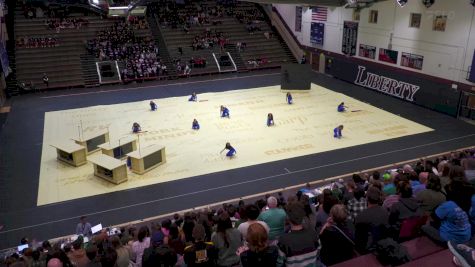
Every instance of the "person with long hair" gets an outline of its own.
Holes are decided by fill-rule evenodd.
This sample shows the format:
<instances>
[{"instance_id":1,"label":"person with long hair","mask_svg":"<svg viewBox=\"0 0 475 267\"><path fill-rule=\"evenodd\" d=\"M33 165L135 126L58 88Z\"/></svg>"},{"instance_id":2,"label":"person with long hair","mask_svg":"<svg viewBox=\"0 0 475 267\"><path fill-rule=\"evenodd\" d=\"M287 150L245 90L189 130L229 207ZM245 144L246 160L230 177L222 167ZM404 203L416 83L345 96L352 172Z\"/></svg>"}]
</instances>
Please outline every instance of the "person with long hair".
<instances>
[{"instance_id":1,"label":"person with long hair","mask_svg":"<svg viewBox=\"0 0 475 267\"><path fill-rule=\"evenodd\" d=\"M426 189L421 191L416 194L416 198L420 205L421 209L425 212L430 213L434 211L434 209L446 200L446 196L442 192L441 182L440 178L436 175L431 173L428 178L428 183L427 181Z\"/></svg>"},{"instance_id":2,"label":"person with long hair","mask_svg":"<svg viewBox=\"0 0 475 267\"><path fill-rule=\"evenodd\" d=\"M139 229L138 236L138 240L133 243L132 246L132 250L133 254L132 259L135 263L137 267L141 267L142 265L142 259L143 253L146 248L150 247L150 232L148 227L147 226L143 226Z\"/></svg>"},{"instance_id":3,"label":"person with long hair","mask_svg":"<svg viewBox=\"0 0 475 267\"><path fill-rule=\"evenodd\" d=\"M240 260L239 256L236 253L238 249L242 244L243 242L241 233L236 229L232 227L232 223L230 218L227 212L224 212L219 215L217 225L217 231L212 234L211 239L212 242L218 250L218 258L217 262L218 266L233 266L239 264Z\"/></svg>"},{"instance_id":4,"label":"person with long hair","mask_svg":"<svg viewBox=\"0 0 475 267\"><path fill-rule=\"evenodd\" d=\"M242 267L252 267L257 266L268 267L272 267L276 266L277 262L278 254L278 248L275 246L268 246L268 235L267 231L264 226L258 223L255 223L250 225L247 231L246 242L247 240L247 249L243 251L240 255L241 263Z\"/></svg>"}]
</instances>

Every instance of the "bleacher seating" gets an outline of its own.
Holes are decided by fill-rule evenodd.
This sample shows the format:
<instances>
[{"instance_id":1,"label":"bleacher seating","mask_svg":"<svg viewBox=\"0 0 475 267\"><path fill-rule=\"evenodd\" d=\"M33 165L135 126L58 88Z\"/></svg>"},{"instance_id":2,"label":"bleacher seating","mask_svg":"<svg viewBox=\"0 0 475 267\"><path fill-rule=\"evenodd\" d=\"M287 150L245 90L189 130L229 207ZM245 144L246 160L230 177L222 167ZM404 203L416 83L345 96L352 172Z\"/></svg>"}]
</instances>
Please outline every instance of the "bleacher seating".
<instances>
[{"instance_id":1,"label":"bleacher seating","mask_svg":"<svg viewBox=\"0 0 475 267\"><path fill-rule=\"evenodd\" d=\"M55 29L50 29L45 22L49 18L38 18L28 19L24 17L21 7L17 7L15 17L15 31L17 39L27 37L40 37L53 36L58 39L58 44L56 47L40 48L33 48L17 47L16 52L17 76L18 81L26 83L32 82L34 88L40 90L46 88L42 79L45 72L49 78L49 88L58 88L81 87L85 85L85 80L83 72L83 67L81 63L81 55L86 54L84 42L94 36L95 32L110 25L113 21L101 19L98 15L92 15L84 16L84 14L76 13L70 14L69 17L74 18L82 18L88 22L87 27L85 24L80 28L73 28L61 29L58 33Z\"/></svg>"}]
</instances>

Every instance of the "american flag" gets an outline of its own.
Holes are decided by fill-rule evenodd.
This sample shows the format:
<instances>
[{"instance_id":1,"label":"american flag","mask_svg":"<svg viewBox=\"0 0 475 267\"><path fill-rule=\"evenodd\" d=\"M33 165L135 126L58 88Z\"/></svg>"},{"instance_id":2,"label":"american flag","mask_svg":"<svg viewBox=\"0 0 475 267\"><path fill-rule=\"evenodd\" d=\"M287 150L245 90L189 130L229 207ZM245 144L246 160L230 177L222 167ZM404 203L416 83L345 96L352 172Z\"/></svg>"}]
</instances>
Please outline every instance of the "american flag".
<instances>
[{"instance_id":1,"label":"american flag","mask_svg":"<svg viewBox=\"0 0 475 267\"><path fill-rule=\"evenodd\" d=\"M327 21L328 8L327 7L317 6L312 8L312 21Z\"/></svg>"}]
</instances>

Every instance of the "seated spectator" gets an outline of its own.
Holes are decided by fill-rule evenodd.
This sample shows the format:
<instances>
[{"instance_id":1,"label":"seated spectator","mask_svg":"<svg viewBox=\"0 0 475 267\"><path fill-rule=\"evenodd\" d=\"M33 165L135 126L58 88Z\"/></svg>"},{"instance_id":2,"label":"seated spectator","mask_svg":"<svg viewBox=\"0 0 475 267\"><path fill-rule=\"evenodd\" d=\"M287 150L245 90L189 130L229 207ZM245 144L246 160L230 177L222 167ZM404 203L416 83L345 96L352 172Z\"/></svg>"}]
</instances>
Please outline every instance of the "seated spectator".
<instances>
[{"instance_id":1,"label":"seated spectator","mask_svg":"<svg viewBox=\"0 0 475 267\"><path fill-rule=\"evenodd\" d=\"M388 210L390 210L393 205L399 201L400 197L400 195L395 193L399 192L398 191L398 186L401 181L404 181L409 182L406 174L402 174L394 173L394 178L395 179L391 178L391 181L393 181L393 185L394 185L396 189L394 194L388 195L387 196L384 201L382 206ZM383 192L386 193L387 193L387 191ZM390 191L392 192L392 188Z\"/></svg>"},{"instance_id":2,"label":"seated spectator","mask_svg":"<svg viewBox=\"0 0 475 267\"><path fill-rule=\"evenodd\" d=\"M129 249L123 246L118 236L111 236L110 241L112 246L115 250L117 254L117 260L116 262L117 266L115 267L128 267L130 262L131 255L130 254Z\"/></svg>"},{"instance_id":3,"label":"seated spectator","mask_svg":"<svg viewBox=\"0 0 475 267\"><path fill-rule=\"evenodd\" d=\"M408 181L400 181L398 184L398 189L399 201L393 204L390 209L389 223L398 233L404 220L415 217L423 217L423 212L415 198L413 198L412 187Z\"/></svg>"},{"instance_id":4,"label":"seated spectator","mask_svg":"<svg viewBox=\"0 0 475 267\"><path fill-rule=\"evenodd\" d=\"M238 248L242 246L242 236L240 232L236 229L232 227L231 219L226 211L225 211L219 215L217 225L217 231L212 234L211 240L214 245L218 250L218 257L217 264L220 266L233 266L238 265L240 260L238 255L236 253Z\"/></svg>"},{"instance_id":5,"label":"seated spectator","mask_svg":"<svg viewBox=\"0 0 475 267\"><path fill-rule=\"evenodd\" d=\"M375 187L370 187L368 190L366 198L367 198L368 208L364 210L355 217L355 242L357 250L361 253L365 253L375 246L378 241L387 237L386 230L388 226L389 218L389 212L380 205L382 198L382 192Z\"/></svg>"},{"instance_id":6,"label":"seated spectator","mask_svg":"<svg viewBox=\"0 0 475 267\"><path fill-rule=\"evenodd\" d=\"M347 219L348 215L344 205L338 204L333 206L330 212L330 216L328 219L326 224L324 225L320 234L320 240L322 247L320 252L320 256L323 263L329 266L351 259L354 255L355 244L353 240L354 232L351 224Z\"/></svg>"},{"instance_id":7,"label":"seated spectator","mask_svg":"<svg viewBox=\"0 0 475 267\"><path fill-rule=\"evenodd\" d=\"M365 191L361 188L359 187L355 189L354 193L354 197L348 201L348 204L346 205L348 213L348 220L352 222L353 222L357 215L363 211L367 208L367 202L365 197Z\"/></svg>"},{"instance_id":8,"label":"seated spectator","mask_svg":"<svg viewBox=\"0 0 475 267\"><path fill-rule=\"evenodd\" d=\"M278 203L276 197L269 197L267 200L267 210L263 212L259 215L258 220L265 222L270 228L269 234L269 238L270 242L278 239L280 235L284 234L284 229L286 216L286 212L284 210L277 207Z\"/></svg>"},{"instance_id":9,"label":"seated spectator","mask_svg":"<svg viewBox=\"0 0 475 267\"><path fill-rule=\"evenodd\" d=\"M217 250L211 242L205 242L206 235L205 230L203 226L198 224L193 227L193 241L192 245L187 246L184 251L184 261L187 267L196 267L203 266L210 267L217 266L216 264L218 256Z\"/></svg>"},{"instance_id":10,"label":"seated spectator","mask_svg":"<svg viewBox=\"0 0 475 267\"><path fill-rule=\"evenodd\" d=\"M475 185L475 158L467 158L462 161L463 166L465 170L465 176L468 182L472 184L473 185Z\"/></svg>"},{"instance_id":11,"label":"seated spectator","mask_svg":"<svg viewBox=\"0 0 475 267\"><path fill-rule=\"evenodd\" d=\"M318 261L318 234L312 229L305 229L302 224L303 219L305 216L305 212L301 203L296 202L294 203L289 203L286 208L287 210L287 215L291 228L289 232L284 234L279 237L277 246L279 250L278 266L314 266ZM294 265L297 261L299 265Z\"/></svg>"},{"instance_id":12,"label":"seated spectator","mask_svg":"<svg viewBox=\"0 0 475 267\"><path fill-rule=\"evenodd\" d=\"M421 208L424 212L429 213L433 212L435 208L445 201L446 199L445 195L441 192L441 188L440 179L436 174L430 174L428 178L426 189L421 191L416 194L416 198L419 203Z\"/></svg>"},{"instance_id":13,"label":"seated spectator","mask_svg":"<svg viewBox=\"0 0 475 267\"><path fill-rule=\"evenodd\" d=\"M72 244L73 249L68 253L68 256L73 265L79 267L85 267L89 264L89 260L86 255L86 252L83 247L83 237L79 236L77 240L75 240Z\"/></svg>"},{"instance_id":14,"label":"seated spectator","mask_svg":"<svg viewBox=\"0 0 475 267\"><path fill-rule=\"evenodd\" d=\"M462 210L453 199L459 192L451 190L447 190L447 200L435 209L435 211L431 217L433 221L431 224L424 225L422 228L423 233L425 234L435 242L441 245L445 245L448 241L452 241L456 243L464 243L471 239L471 227L467 213Z\"/></svg>"},{"instance_id":15,"label":"seated spectator","mask_svg":"<svg viewBox=\"0 0 475 267\"><path fill-rule=\"evenodd\" d=\"M244 212L247 218L247 221L240 224L237 229L241 234L244 237L246 237L249 226L255 223L259 223L261 225L265 228L268 234L269 232L269 227L265 222L257 220L258 216L259 216L260 212L257 206L253 204L252 204L245 206Z\"/></svg>"},{"instance_id":16,"label":"seated spectator","mask_svg":"<svg viewBox=\"0 0 475 267\"><path fill-rule=\"evenodd\" d=\"M258 224L251 224L248 228L246 239L247 245L243 251L239 251L240 253L241 265L244 267L250 267L259 266L272 267L276 266L277 262L278 254L278 248L275 246L268 246L268 230L261 225L262 224L256 223Z\"/></svg>"},{"instance_id":17,"label":"seated spectator","mask_svg":"<svg viewBox=\"0 0 475 267\"><path fill-rule=\"evenodd\" d=\"M427 172L421 172L419 175L418 180L418 184L412 185L413 190L413 194L416 195L420 192L426 189L426 186L428 181L429 173ZM432 172L431 174L433 174Z\"/></svg>"},{"instance_id":18,"label":"seated spectator","mask_svg":"<svg viewBox=\"0 0 475 267\"><path fill-rule=\"evenodd\" d=\"M150 242L151 246L145 249L143 253L142 262L142 267L157 267L155 266L171 267L175 266L177 260L177 256L175 252L166 245L164 244L164 240L165 236L162 231L158 231L153 234Z\"/></svg>"},{"instance_id":19,"label":"seated spectator","mask_svg":"<svg viewBox=\"0 0 475 267\"><path fill-rule=\"evenodd\" d=\"M178 227L174 222L170 227L169 232L167 243L170 248L176 252L174 253L180 254L178 255L183 255L184 253L185 244L183 240L184 238L185 237L180 234L180 231Z\"/></svg>"},{"instance_id":20,"label":"seated spectator","mask_svg":"<svg viewBox=\"0 0 475 267\"><path fill-rule=\"evenodd\" d=\"M137 267L141 267L142 265L142 256L146 248L150 247L150 234L149 230L147 226L142 226L139 231L138 234L137 241L135 241L132 245L132 250L133 254L132 261L134 261Z\"/></svg>"}]
</instances>

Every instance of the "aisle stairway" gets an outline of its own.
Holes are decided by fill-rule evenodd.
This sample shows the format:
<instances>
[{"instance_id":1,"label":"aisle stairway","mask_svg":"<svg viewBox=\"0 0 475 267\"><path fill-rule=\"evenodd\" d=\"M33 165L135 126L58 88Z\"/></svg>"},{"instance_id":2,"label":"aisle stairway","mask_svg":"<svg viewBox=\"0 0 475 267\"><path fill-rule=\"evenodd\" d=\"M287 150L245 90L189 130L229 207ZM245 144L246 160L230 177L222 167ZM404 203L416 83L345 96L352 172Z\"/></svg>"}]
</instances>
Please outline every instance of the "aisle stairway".
<instances>
[{"instance_id":1,"label":"aisle stairway","mask_svg":"<svg viewBox=\"0 0 475 267\"><path fill-rule=\"evenodd\" d=\"M89 25L80 29L62 29L58 34L55 30L48 29L45 23L46 18L26 19L23 15L21 9L17 7L15 13L15 28L16 38L25 37L42 37L53 36L57 38L59 44L57 47L41 48L31 48L17 47L15 52L17 71L17 77L18 81L29 82L31 81L37 89L44 89L46 88L42 81L43 74L46 73L49 78L49 88L60 88L81 87L86 86L86 78L89 74L83 73L83 69L84 63L93 65L93 61L82 62L81 55L86 54L85 44L86 40L91 39L95 36L96 32L113 24L113 20L103 20L98 16L92 15L83 17L82 14L71 14L71 17L81 17L89 21ZM88 80L88 86L94 85L92 80ZM87 65L86 69L91 67Z\"/></svg>"}]
</instances>

